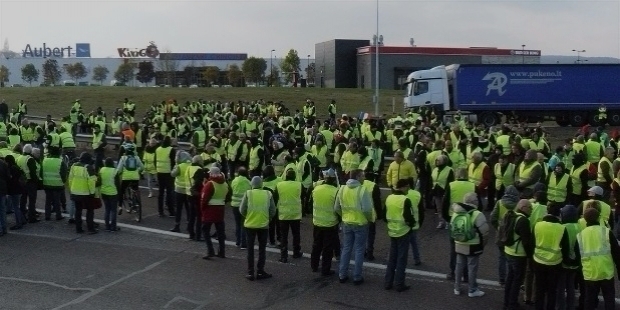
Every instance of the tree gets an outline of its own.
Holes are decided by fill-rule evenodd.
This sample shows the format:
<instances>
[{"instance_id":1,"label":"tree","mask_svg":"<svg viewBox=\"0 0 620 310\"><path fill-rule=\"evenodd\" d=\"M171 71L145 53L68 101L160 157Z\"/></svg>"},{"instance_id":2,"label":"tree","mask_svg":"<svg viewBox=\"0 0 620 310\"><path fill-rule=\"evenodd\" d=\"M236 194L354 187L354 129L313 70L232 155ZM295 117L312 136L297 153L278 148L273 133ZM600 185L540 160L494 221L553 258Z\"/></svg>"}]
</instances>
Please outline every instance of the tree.
<instances>
[{"instance_id":1,"label":"tree","mask_svg":"<svg viewBox=\"0 0 620 310\"><path fill-rule=\"evenodd\" d=\"M35 64L29 63L31 64L27 64L21 68L22 76L22 80L26 82L31 86L32 86L32 82L37 81L38 81L39 77L39 72L34 65Z\"/></svg>"},{"instance_id":2,"label":"tree","mask_svg":"<svg viewBox=\"0 0 620 310\"><path fill-rule=\"evenodd\" d=\"M264 76L265 71L267 68L267 64L265 60L261 58L249 57L243 62L242 67L243 74L246 79L253 81L256 83Z\"/></svg>"},{"instance_id":3,"label":"tree","mask_svg":"<svg viewBox=\"0 0 620 310\"><path fill-rule=\"evenodd\" d=\"M143 61L145 62L140 62L138 65L138 72L136 76L136 79L140 82L148 85L155 77L156 75L154 68L153 63L149 61Z\"/></svg>"},{"instance_id":4,"label":"tree","mask_svg":"<svg viewBox=\"0 0 620 310\"><path fill-rule=\"evenodd\" d=\"M271 85L279 86L280 78L280 70L277 66L273 65L272 66L272 67L270 71L269 70L269 74L267 77L268 84Z\"/></svg>"},{"instance_id":5,"label":"tree","mask_svg":"<svg viewBox=\"0 0 620 310\"><path fill-rule=\"evenodd\" d=\"M192 65L189 65L184 68L183 73L184 78L185 82L184 84L187 86L194 84L197 68Z\"/></svg>"},{"instance_id":6,"label":"tree","mask_svg":"<svg viewBox=\"0 0 620 310\"><path fill-rule=\"evenodd\" d=\"M281 64L282 71L284 72L284 77L287 84L293 80L293 72L300 72L300 59L296 50L290 49L288 53L285 57Z\"/></svg>"},{"instance_id":7,"label":"tree","mask_svg":"<svg viewBox=\"0 0 620 310\"><path fill-rule=\"evenodd\" d=\"M179 65L177 61L163 55L168 55L172 52L169 50L165 50L162 56L160 53L159 64L159 70L164 74L165 78L165 84L173 86L176 86L176 74Z\"/></svg>"},{"instance_id":8,"label":"tree","mask_svg":"<svg viewBox=\"0 0 620 310\"><path fill-rule=\"evenodd\" d=\"M43 73L42 73L44 81L47 84L54 85L59 84L60 81L62 77L62 73L58 64L57 60L53 59L47 59L43 65Z\"/></svg>"},{"instance_id":9,"label":"tree","mask_svg":"<svg viewBox=\"0 0 620 310\"><path fill-rule=\"evenodd\" d=\"M218 67L214 66L208 66L202 75L204 80L206 81L208 85L214 84L218 81L220 73L220 71Z\"/></svg>"},{"instance_id":10,"label":"tree","mask_svg":"<svg viewBox=\"0 0 620 310\"><path fill-rule=\"evenodd\" d=\"M119 82L123 84L126 84L134 78L134 67L131 63L125 62L120 65L119 66L114 74L114 78Z\"/></svg>"},{"instance_id":11,"label":"tree","mask_svg":"<svg viewBox=\"0 0 620 310\"><path fill-rule=\"evenodd\" d=\"M93 80L99 82L101 86L103 83L103 81L107 80L107 77L109 73L109 71L106 66L99 65L93 69Z\"/></svg>"},{"instance_id":12,"label":"tree","mask_svg":"<svg viewBox=\"0 0 620 310\"><path fill-rule=\"evenodd\" d=\"M306 71L307 82L310 83L314 84L315 80L316 72L316 67L315 63L311 63L306 69L305 71Z\"/></svg>"},{"instance_id":13,"label":"tree","mask_svg":"<svg viewBox=\"0 0 620 310\"><path fill-rule=\"evenodd\" d=\"M227 74L228 82L235 87L240 86L242 77L243 77L243 74L238 65L234 64L228 66L228 70Z\"/></svg>"},{"instance_id":14,"label":"tree","mask_svg":"<svg viewBox=\"0 0 620 310\"><path fill-rule=\"evenodd\" d=\"M0 87L4 87L4 83L8 82L9 81L10 71L6 66L2 65L1 67L0 65Z\"/></svg>"},{"instance_id":15,"label":"tree","mask_svg":"<svg viewBox=\"0 0 620 310\"><path fill-rule=\"evenodd\" d=\"M80 62L73 64L69 64L65 67L65 71L70 78L74 80L77 84L79 80L87 76L88 72L88 71L82 62Z\"/></svg>"}]
</instances>

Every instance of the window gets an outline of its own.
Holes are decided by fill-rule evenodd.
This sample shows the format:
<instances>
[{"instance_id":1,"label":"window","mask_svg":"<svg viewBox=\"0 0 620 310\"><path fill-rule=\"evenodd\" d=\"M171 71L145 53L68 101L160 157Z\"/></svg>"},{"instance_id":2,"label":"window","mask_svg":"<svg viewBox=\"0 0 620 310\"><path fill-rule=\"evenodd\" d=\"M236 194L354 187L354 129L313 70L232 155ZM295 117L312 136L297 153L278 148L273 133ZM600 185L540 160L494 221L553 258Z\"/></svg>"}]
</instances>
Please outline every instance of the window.
<instances>
[{"instance_id":1,"label":"window","mask_svg":"<svg viewBox=\"0 0 620 310\"><path fill-rule=\"evenodd\" d=\"M428 82L420 82L416 81L413 86L413 95L416 96L423 94L428 92Z\"/></svg>"}]
</instances>

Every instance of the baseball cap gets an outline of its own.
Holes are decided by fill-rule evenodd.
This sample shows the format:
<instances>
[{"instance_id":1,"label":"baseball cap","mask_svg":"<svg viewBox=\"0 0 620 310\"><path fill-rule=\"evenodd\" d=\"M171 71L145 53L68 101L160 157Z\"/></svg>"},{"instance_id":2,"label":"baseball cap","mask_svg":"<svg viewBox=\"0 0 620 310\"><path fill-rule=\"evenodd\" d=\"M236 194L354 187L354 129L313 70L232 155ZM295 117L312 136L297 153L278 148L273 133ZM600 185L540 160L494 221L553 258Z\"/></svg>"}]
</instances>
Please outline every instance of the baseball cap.
<instances>
[{"instance_id":1,"label":"baseball cap","mask_svg":"<svg viewBox=\"0 0 620 310\"><path fill-rule=\"evenodd\" d=\"M603 196L604 192L602 188L599 186L594 186L587 190L588 194L593 194L599 196Z\"/></svg>"}]
</instances>

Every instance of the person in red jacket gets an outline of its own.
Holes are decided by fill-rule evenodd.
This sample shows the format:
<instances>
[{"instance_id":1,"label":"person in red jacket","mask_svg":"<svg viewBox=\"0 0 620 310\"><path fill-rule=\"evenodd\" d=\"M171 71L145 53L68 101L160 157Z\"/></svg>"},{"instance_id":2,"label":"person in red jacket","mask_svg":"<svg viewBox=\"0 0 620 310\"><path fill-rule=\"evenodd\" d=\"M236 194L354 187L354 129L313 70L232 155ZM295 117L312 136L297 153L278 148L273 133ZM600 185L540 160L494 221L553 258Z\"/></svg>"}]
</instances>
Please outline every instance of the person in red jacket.
<instances>
[{"instance_id":1,"label":"person in red jacket","mask_svg":"<svg viewBox=\"0 0 620 310\"><path fill-rule=\"evenodd\" d=\"M230 203L232 190L231 192L229 185L225 182L225 178L218 167L212 167L209 171L209 179L204 182L200 200L201 216L203 227L202 227L206 242L208 254L202 258L208 260L216 256L210 236L211 225L215 226L217 238L219 243L219 251L217 256L221 258L225 258L225 226L224 221L225 205Z\"/></svg>"}]
</instances>

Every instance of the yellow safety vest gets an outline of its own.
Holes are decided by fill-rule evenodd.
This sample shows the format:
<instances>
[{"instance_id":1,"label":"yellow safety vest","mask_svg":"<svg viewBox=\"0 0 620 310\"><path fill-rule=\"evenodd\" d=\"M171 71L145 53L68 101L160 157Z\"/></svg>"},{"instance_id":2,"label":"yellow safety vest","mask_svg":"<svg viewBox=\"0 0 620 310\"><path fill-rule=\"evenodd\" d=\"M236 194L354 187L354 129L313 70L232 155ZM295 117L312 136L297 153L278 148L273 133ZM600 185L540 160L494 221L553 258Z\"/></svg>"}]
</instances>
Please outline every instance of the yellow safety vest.
<instances>
[{"instance_id":1,"label":"yellow safety vest","mask_svg":"<svg viewBox=\"0 0 620 310\"><path fill-rule=\"evenodd\" d=\"M581 195L583 184L582 184L580 176L583 171L587 168L587 165L581 165L583 166L577 168L573 167L570 174L572 183L572 193L576 195Z\"/></svg>"},{"instance_id":2,"label":"yellow safety vest","mask_svg":"<svg viewBox=\"0 0 620 310\"><path fill-rule=\"evenodd\" d=\"M250 170L254 170L258 168L259 163L261 159L258 155L259 150L263 150L262 146L258 145L258 146L252 148L250 153L249 164L249 168Z\"/></svg>"},{"instance_id":3,"label":"yellow safety vest","mask_svg":"<svg viewBox=\"0 0 620 310\"><path fill-rule=\"evenodd\" d=\"M567 198L567 187L570 176L568 174L564 173L561 179L558 181L555 173L552 173L550 177L548 186L547 195L547 200L550 202L565 202Z\"/></svg>"},{"instance_id":4,"label":"yellow safety vest","mask_svg":"<svg viewBox=\"0 0 620 310\"><path fill-rule=\"evenodd\" d=\"M390 194L386 199L385 206L386 204L386 212L387 228L389 237L394 238L402 237L410 232L411 228L407 224L403 215L405 203L409 198L405 195L401 194Z\"/></svg>"},{"instance_id":5,"label":"yellow safety vest","mask_svg":"<svg viewBox=\"0 0 620 310\"><path fill-rule=\"evenodd\" d=\"M231 207L239 207L243 198L244 194L248 191L252 189L251 183L249 179L244 176L236 176L231 183L232 196L231 197Z\"/></svg>"},{"instance_id":6,"label":"yellow safety vest","mask_svg":"<svg viewBox=\"0 0 620 310\"><path fill-rule=\"evenodd\" d=\"M313 189L312 195L313 201L313 225L320 227L333 227L338 224L338 218L334 208L334 203L338 192L338 188L334 186L326 184L322 184Z\"/></svg>"},{"instance_id":7,"label":"yellow safety vest","mask_svg":"<svg viewBox=\"0 0 620 310\"><path fill-rule=\"evenodd\" d=\"M448 177L453 168L446 166L440 171L442 172L439 172L439 168L435 167L433 170L431 175L433 183L433 188L438 185L441 188L445 190L446 187L448 183Z\"/></svg>"},{"instance_id":8,"label":"yellow safety vest","mask_svg":"<svg viewBox=\"0 0 620 310\"><path fill-rule=\"evenodd\" d=\"M514 185L514 176L515 166L513 163L509 163L504 173L501 172L501 163L496 163L494 169L494 174L496 179L495 184L495 188L500 191L502 184L505 188L511 185Z\"/></svg>"},{"instance_id":9,"label":"yellow safety vest","mask_svg":"<svg viewBox=\"0 0 620 310\"><path fill-rule=\"evenodd\" d=\"M605 177L603 174L602 166L601 163L606 162L609 166L608 174L609 176L612 180L614 179L612 162L606 157L602 157L598 163L597 175L597 179L596 181L600 183L605 183L606 181Z\"/></svg>"},{"instance_id":10,"label":"yellow safety vest","mask_svg":"<svg viewBox=\"0 0 620 310\"><path fill-rule=\"evenodd\" d=\"M526 168L526 163L522 162L519 167L519 182L523 183L529 179L533 168L537 165L539 165L536 161L531 163ZM535 184L531 184L526 188L533 189Z\"/></svg>"},{"instance_id":11,"label":"yellow safety vest","mask_svg":"<svg viewBox=\"0 0 620 310\"><path fill-rule=\"evenodd\" d=\"M104 133L100 132L97 134L93 134L92 147L93 151L94 150L100 147L102 138Z\"/></svg>"},{"instance_id":12,"label":"yellow safety vest","mask_svg":"<svg viewBox=\"0 0 620 310\"><path fill-rule=\"evenodd\" d=\"M115 181L116 173L116 169L112 167L102 167L99 172L99 176L101 181L101 186L100 191L102 195L106 195L111 196L117 195L118 193Z\"/></svg>"},{"instance_id":13,"label":"yellow safety vest","mask_svg":"<svg viewBox=\"0 0 620 310\"><path fill-rule=\"evenodd\" d=\"M340 160L341 162L341 166L344 173L348 173L354 170L359 168L360 160L359 152L354 154L349 151L345 151Z\"/></svg>"},{"instance_id":14,"label":"yellow safety vest","mask_svg":"<svg viewBox=\"0 0 620 310\"><path fill-rule=\"evenodd\" d=\"M156 174L157 172L155 162L155 153L150 153L145 151L143 154L143 158L142 159L144 167L144 171L147 173L152 174Z\"/></svg>"},{"instance_id":15,"label":"yellow safety vest","mask_svg":"<svg viewBox=\"0 0 620 310\"><path fill-rule=\"evenodd\" d=\"M315 145L313 145L311 149L311 153L316 157L319 162L319 167L323 168L326 167L327 163L327 146L323 145L320 149Z\"/></svg>"},{"instance_id":16,"label":"yellow safety vest","mask_svg":"<svg viewBox=\"0 0 620 310\"><path fill-rule=\"evenodd\" d=\"M85 196L92 195L95 193L96 176L90 176L86 167L75 164L70 169L69 179L69 183L70 193L73 195Z\"/></svg>"},{"instance_id":17,"label":"yellow safety vest","mask_svg":"<svg viewBox=\"0 0 620 310\"><path fill-rule=\"evenodd\" d=\"M586 228L577 235L577 241L579 246L583 276L586 281L593 281L608 280L613 279L615 273L614 262L611 253L611 249L609 237L609 229L603 226L595 225ZM616 243L616 240L611 241Z\"/></svg>"},{"instance_id":18,"label":"yellow safety vest","mask_svg":"<svg viewBox=\"0 0 620 310\"><path fill-rule=\"evenodd\" d=\"M567 232L569 240L569 256L572 260L576 258L575 251L575 244L577 241L577 236L582 230L579 224L577 223L564 223L563 225L565 228ZM577 269L580 267L578 266L574 266L568 265L563 263L563 268L570 269Z\"/></svg>"},{"instance_id":19,"label":"yellow safety vest","mask_svg":"<svg viewBox=\"0 0 620 310\"><path fill-rule=\"evenodd\" d=\"M232 144L231 145L230 140L226 147L226 155L228 160L233 160L231 161L238 160L238 158L236 158L238 151L238 150L241 145L241 141L239 140Z\"/></svg>"},{"instance_id":20,"label":"yellow safety vest","mask_svg":"<svg viewBox=\"0 0 620 310\"><path fill-rule=\"evenodd\" d=\"M468 171L469 181L473 183L477 186L483 181L483 171L485 167L487 167L486 163L482 162L476 166L472 163L469 166Z\"/></svg>"},{"instance_id":21,"label":"yellow safety vest","mask_svg":"<svg viewBox=\"0 0 620 310\"><path fill-rule=\"evenodd\" d=\"M362 226L368 224L368 221L362 210L360 206L364 189L363 186L359 186L353 189L345 185L340 187L339 194L342 215L342 219L343 223L350 225Z\"/></svg>"},{"instance_id":22,"label":"yellow safety vest","mask_svg":"<svg viewBox=\"0 0 620 310\"><path fill-rule=\"evenodd\" d=\"M281 181L276 186L276 191L278 194L278 203L277 201L278 217L279 220L300 220L302 216L302 209L301 200L302 186L300 182L294 181Z\"/></svg>"},{"instance_id":23,"label":"yellow safety vest","mask_svg":"<svg viewBox=\"0 0 620 310\"><path fill-rule=\"evenodd\" d=\"M155 152L156 164L156 172L159 173L170 173L172 169L171 164L170 157L170 153L173 149L170 147L158 147Z\"/></svg>"},{"instance_id":24,"label":"yellow safety vest","mask_svg":"<svg viewBox=\"0 0 620 310\"><path fill-rule=\"evenodd\" d=\"M466 194L475 192L475 184L469 181L458 180L456 181L450 182L450 193L449 198L450 196L450 204L463 202L464 198ZM451 209L450 207L450 212L452 212Z\"/></svg>"},{"instance_id":25,"label":"yellow safety vest","mask_svg":"<svg viewBox=\"0 0 620 310\"><path fill-rule=\"evenodd\" d=\"M61 158L55 158L44 158L42 163L43 181L43 185L46 186L60 187L64 185L60 174L60 170L62 162Z\"/></svg>"},{"instance_id":26,"label":"yellow safety vest","mask_svg":"<svg viewBox=\"0 0 620 310\"><path fill-rule=\"evenodd\" d=\"M526 255L525 249L522 245L521 239L519 235L515 232L513 232L513 238L514 242L512 246L504 246L504 253L507 254L511 256L520 257L525 257ZM518 221L527 218L522 214L516 211L515 227L518 222Z\"/></svg>"},{"instance_id":27,"label":"yellow safety vest","mask_svg":"<svg viewBox=\"0 0 620 310\"><path fill-rule=\"evenodd\" d=\"M590 140L591 141L586 142L584 148L588 162L596 164L601 160L600 152L601 146L602 145L598 142Z\"/></svg>"},{"instance_id":28,"label":"yellow safety vest","mask_svg":"<svg viewBox=\"0 0 620 310\"><path fill-rule=\"evenodd\" d=\"M501 145L502 147L502 151L503 155L509 155L511 151L510 140L510 136L508 135L501 135L497 137L496 142L497 145Z\"/></svg>"},{"instance_id":29,"label":"yellow safety vest","mask_svg":"<svg viewBox=\"0 0 620 310\"><path fill-rule=\"evenodd\" d=\"M175 178L174 183L176 192L182 194L186 194L190 189L191 183L187 182L186 174L187 170L191 165L191 163L189 162L179 163L178 166L179 173Z\"/></svg>"},{"instance_id":30,"label":"yellow safety vest","mask_svg":"<svg viewBox=\"0 0 620 310\"><path fill-rule=\"evenodd\" d=\"M214 189L214 190L213 194L208 203L211 206L224 206L225 204L225 199L228 193L228 185L225 183L220 184L220 183L209 181L213 185Z\"/></svg>"},{"instance_id":31,"label":"yellow safety vest","mask_svg":"<svg viewBox=\"0 0 620 310\"><path fill-rule=\"evenodd\" d=\"M420 226L419 219L419 206L421 199L421 193L416 190L410 189L407 193L406 195L410 200L412 203L412 208L413 216L415 220L415 223L411 230L418 230Z\"/></svg>"},{"instance_id":32,"label":"yellow safety vest","mask_svg":"<svg viewBox=\"0 0 620 310\"><path fill-rule=\"evenodd\" d=\"M66 132L66 131L59 135L61 143L63 149L66 148L75 148L76 146L73 137L70 132Z\"/></svg>"},{"instance_id":33,"label":"yellow safety vest","mask_svg":"<svg viewBox=\"0 0 620 310\"><path fill-rule=\"evenodd\" d=\"M560 264L562 261L562 254L560 245L565 229L563 225L559 223L553 223L545 221L541 221L536 223L534 228L535 240L536 241L533 259L540 264L551 266Z\"/></svg>"}]
</instances>

